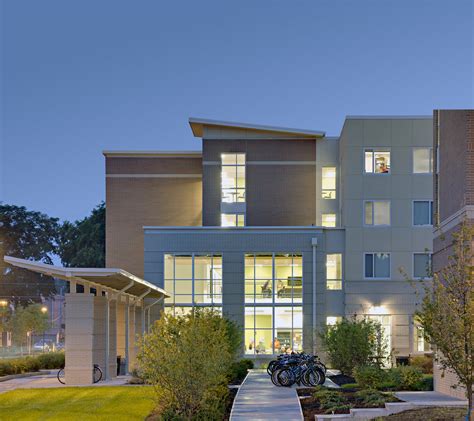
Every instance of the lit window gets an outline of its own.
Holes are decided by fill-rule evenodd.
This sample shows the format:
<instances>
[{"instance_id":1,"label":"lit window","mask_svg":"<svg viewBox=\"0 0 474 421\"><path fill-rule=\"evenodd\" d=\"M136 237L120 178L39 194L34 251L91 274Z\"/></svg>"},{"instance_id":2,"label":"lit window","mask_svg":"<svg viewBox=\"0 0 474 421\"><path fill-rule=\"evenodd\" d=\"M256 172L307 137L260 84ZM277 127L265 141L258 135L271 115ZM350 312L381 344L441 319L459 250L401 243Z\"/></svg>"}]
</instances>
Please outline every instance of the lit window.
<instances>
[{"instance_id":1,"label":"lit window","mask_svg":"<svg viewBox=\"0 0 474 421\"><path fill-rule=\"evenodd\" d=\"M328 316L326 319L326 325L330 326L334 326L335 325L342 320L342 317L340 316Z\"/></svg>"},{"instance_id":2,"label":"lit window","mask_svg":"<svg viewBox=\"0 0 474 421\"><path fill-rule=\"evenodd\" d=\"M364 224L370 226L390 225L390 201L364 201Z\"/></svg>"},{"instance_id":3,"label":"lit window","mask_svg":"<svg viewBox=\"0 0 474 421\"><path fill-rule=\"evenodd\" d=\"M342 255L338 253L339 254L326 254L326 288L329 290L342 290Z\"/></svg>"},{"instance_id":4,"label":"lit window","mask_svg":"<svg viewBox=\"0 0 474 421\"><path fill-rule=\"evenodd\" d=\"M336 214L322 214L322 226L325 227L336 227Z\"/></svg>"},{"instance_id":5,"label":"lit window","mask_svg":"<svg viewBox=\"0 0 474 421\"><path fill-rule=\"evenodd\" d=\"M425 350L425 333L423 327L422 327L418 325L415 326L416 342L416 350L419 352L424 352Z\"/></svg>"},{"instance_id":6,"label":"lit window","mask_svg":"<svg viewBox=\"0 0 474 421\"><path fill-rule=\"evenodd\" d=\"M221 226L226 227L241 227L245 226L245 215L243 214L221 214Z\"/></svg>"},{"instance_id":7,"label":"lit window","mask_svg":"<svg viewBox=\"0 0 474 421\"><path fill-rule=\"evenodd\" d=\"M416 278L426 278L431 276L431 267L432 261L431 263L432 258L430 253L415 253L413 263L413 276Z\"/></svg>"},{"instance_id":8,"label":"lit window","mask_svg":"<svg viewBox=\"0 0 474 421\"><path fill-rule=\"evenodd\" d=\"M433 201L413 201L413 225L433 225Z\"/></svg>"},{"instance_id":9,"label":"lit window","mask_svg":"<svg viewBox=\"0 0 474 421\"><path fill-rule=\"evenodd\" d=\"M336 199L336 167L322 167L322 199Z\"/></svg>"},{"instance_id":10,"label":"lit window","mask_svg":"<svg viewBox=\"0 0 474 421\"><path fill-rule=\"evenodd\" d=\"M365 278L390 278L390 253L365 253Z\"/></svg>"},{"instance_id":11,"label":"lit window","mask_svg":"<svg viewBox=\"0 0 474 421\"><path fill-rule=\"evenodd\" d=\"M432 173L433 169L433 148L413 148L413 173Z\"/></svg>"},{"instance_id":12,"label":"lit window","mask_svg":"<svg viewBox=\"0 0 474 421\"><path fill-rule=\"evenodd\" d=\"M245 169L246 171L245 162L245 154L221 154L221 176L222 202L228 203L245 202Z\"/></svg>"},{"instance_id":13,"label":"lit window","mask_svg":"<svg viewBox=\"0 0 474 421\"><path fill-rule=\"evenodd\" d=\"M369 173L386 174L390 173L390 151L377 151L373 149L365 149L365 173Z\"/></svg>"}]
</instances>

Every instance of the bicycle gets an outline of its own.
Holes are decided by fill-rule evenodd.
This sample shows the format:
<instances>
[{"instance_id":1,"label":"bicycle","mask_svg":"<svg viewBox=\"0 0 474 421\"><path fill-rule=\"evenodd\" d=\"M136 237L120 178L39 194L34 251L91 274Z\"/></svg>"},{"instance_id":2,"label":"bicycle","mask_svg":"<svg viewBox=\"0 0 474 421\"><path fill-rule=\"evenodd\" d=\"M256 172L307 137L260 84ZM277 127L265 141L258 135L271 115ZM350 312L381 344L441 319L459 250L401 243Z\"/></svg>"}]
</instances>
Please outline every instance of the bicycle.
<instances>
[{"instance_id":1,"label":"bicycle","mask_svg":"<svg viewBox=\"0 0 474 421\"><path fill-rule=\"evenodd\" d=\"M101 370L99 365L94 363L93 368L93 384L97 383L102 380L103 375L102 370ZM58 381L62 384L66 384L65 381L65 375L64 368L62 368L57 372L57 377Z\"/></svg>"},{"instance_id":2,"label":"bicycle","mask_svg":"<svg viewBox=\"0 0 474 421\"><path fill-rule=\"evenodd\" d=\"M321 362L317 356L310 355L303 353L281 354L276 359L270 362L267 368L267 373L270 375L272 383L277 386L291 387L295 383L298 385L302 384L307 387L314 387L323 384L326 378L326 366Z\"/></svg>"}]
</instances>

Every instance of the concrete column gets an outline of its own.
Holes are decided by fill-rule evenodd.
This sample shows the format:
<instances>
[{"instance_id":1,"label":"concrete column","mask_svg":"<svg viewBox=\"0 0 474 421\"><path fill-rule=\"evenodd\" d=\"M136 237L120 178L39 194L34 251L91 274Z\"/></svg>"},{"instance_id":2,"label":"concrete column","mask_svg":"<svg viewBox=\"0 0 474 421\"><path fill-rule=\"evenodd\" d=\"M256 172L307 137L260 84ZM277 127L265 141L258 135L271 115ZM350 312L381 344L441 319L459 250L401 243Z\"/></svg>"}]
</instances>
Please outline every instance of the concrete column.
<instances>
[{"instance_id":1,"label":"concrete column","mask_svg":"<svg viewBox=\"0 0 474 421\"><path fill-rule=\"evenodd\" d=\"M109 298L109 362L108 369L110 378L116 377L117 367L116 361L117 355L117 315L116 317L117 309L117 301Z\"/></svg>"},{"instance_id":2,"label":"concrete column","mask_svg":"<svg viewBox=\"0 0 474 421\"><path fill-rule=\"evenodd\" d=\"M65 362L65 380L67 385L89 385L93 383L93 372L94 322L94 296L90 294L79 294L74 293L66 295L65 301L66 305L66 319L65 323L66 327Z\"/></svg>"},{"instance_id":3,"label":"concrete column","mask_svg":"<svg viewBox=\"0 0 474 421\"><path fill-rule=\"evenodd\" d=\"M129 362L128 366L129 370L133 369L135 363L137 351L136 344L137 340L136 329L136 308L135 304L130 306L129 319Z\"/></svg>"},{"instance_id":4,"label":"concrete column","mask_svg":"<svg viewBox=\"0 0 474 421\"><path fill-rule=\"evenodd\" d=\"M104 296L94 296L94 334L93 363L98 364L104 372L106 365L106 314L107 298Z\"/></svg>"},{"instance_id":5,"label":"concrete column","mask_svg":"<svg viewBox=\"0 0 474 421\"><path fill-rule=\"evenodd\" d=\"M122 302L118 296L117 301L116 308L116 336L117 340L116 344L117 350L117 354L123 358L124 358L126 354L125 349L125 315L126 305Z\"/></svg>"},{"instance_id":6,"label":"concrete column","mask_svg":"<svg viewBox=\"0 0 474 421\"><path fill-rule=\"evenodd\" d=\"M125 353L125 374L129 374L129 366L130 352L129 354L130 348L130 322L130 304L129 299L127 296L124 309L125 321L124 326L125 324L125 330L124 334L125 338L125 343L124 347Z\"/></svg>"}]
</instances>

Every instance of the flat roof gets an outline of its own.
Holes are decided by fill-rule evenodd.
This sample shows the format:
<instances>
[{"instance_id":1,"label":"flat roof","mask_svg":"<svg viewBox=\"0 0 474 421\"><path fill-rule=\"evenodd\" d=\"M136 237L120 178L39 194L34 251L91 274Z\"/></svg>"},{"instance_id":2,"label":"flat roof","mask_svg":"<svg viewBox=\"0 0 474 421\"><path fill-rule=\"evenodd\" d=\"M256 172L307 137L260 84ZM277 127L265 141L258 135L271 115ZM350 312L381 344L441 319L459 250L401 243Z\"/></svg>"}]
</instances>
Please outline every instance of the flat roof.
<instances>
[{"instance_id":1,"label":"flat roof","mask_svg":"<svg viewBox=\"0 0 474 421\"><path fill-rule=\"evenodd\" d=\"M364 115L348 115L347 114L346 119L364 119L368 120L375 119L397 120L404 119L433 119L433 115Z\"/></svg>"},{"instance_id":2,"label":"flat roof","mask_svg":"<svg viewBox=\"0 0 474 421\"><path fill-rule=\"evenodd\" d=\"M144 280L122 269L116 268L74 268L57 266L29 260L17 258L9 256L5 256L4 261L14 266L51 276L68 281L86 282L94 286L98 286L138 297L142 296L146 294L146 298L156 298L169 297L170 295L164 290L151 283Z\"/></svg>"},{"instance_id":3,"label":"flat roof","mask_svg":"<svg viewBox=\"0 0 474 421\"><path fill-rule=\"evenodd\" d=\"M194 151L179 151L147 150L142 151L138 150L104 150L102 152L104 156L109 157L133 158L142 157L156 157L171 158L202 157L202 152L193 150Z\"/></svg>"},{"instance_id":4,"label":"flat roof","mask_svg":"<svg viewBox=\"0 0 474 421\"><path fill-rule=\"evenodd\" d=\"M232 122L190 117L189 120L189 124L195 137L202 137L203 133L203 127L205 126L224 127L253 130L257 131L283 133L300 136L301 137L308 137L312 138L325 136L325 132L312 130L291 128L272 126L261 125L238 122Z\"/></svg>"}]
</instances>

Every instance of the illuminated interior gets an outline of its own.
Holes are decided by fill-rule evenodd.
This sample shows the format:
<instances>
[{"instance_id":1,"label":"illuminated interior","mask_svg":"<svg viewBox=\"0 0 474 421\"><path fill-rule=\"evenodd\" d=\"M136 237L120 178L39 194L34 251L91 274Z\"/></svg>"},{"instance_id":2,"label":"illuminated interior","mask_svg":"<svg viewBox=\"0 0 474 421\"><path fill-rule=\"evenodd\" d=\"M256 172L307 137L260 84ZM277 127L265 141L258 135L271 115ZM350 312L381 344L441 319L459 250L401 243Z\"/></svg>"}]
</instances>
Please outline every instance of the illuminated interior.
<instances>
[{"instance_id":1,"label":"illuminated interior","mask_svg":"<svg viewBox=\"0 0 474 421\"><path fill-rule=\"evenodd\" d=\"M342 254L326 254L326 286L328 290L342 290Z\"/></svg>"},{"instance_id":2,"label":"illuminated interior","mask_svg":"<svg viewBox=\"0 0 474 421\"><path fill-rule=\"evenodd\" d=\"M226 227L241 227L245 226L245 216L244 214L232 213L224 213L222 214L221 215L221 226Z\"/></svg>"},{"instance_id":3,"label":"illuminated interior","mask_svg":"<svg viewBox=\"0 0 474 421\"><path fill-rule=\"evenodd\" d=\"M322 167L322 199L336 199L336 167Z\"/></svg>"},{"instance_id":4,"label":"illuminated interior","mask_svg":"<svg viewBox=\"0 0 474 421\"><path fill-rule=\"evenodd\" d=\"M322 214L322 226L325 227L336 227L336 214Z\"/></svg>"},{"instance_id":5,"label":"illuminated interior","mask_svg":"<svg viewBox=\"0 0 474 421\"><path fill-rule=\"evenodd\" d=\"M245 154L221 154L221 178L222 198L222 202L229 203L245 202L245 189L246 185L245 180Z\"/></svg>"},{"instance_id":6,"label":"illuminated interior","mask_svg":"<svg viewBox=\"0 0 474 421\"><path fill-rule=\"evenodd\" d=\"M365 173L376 173L381 174L386 173L390 173L390 151L375 151L371 149L367 149L369 150L365 150Z\"/></svg>"}]
</instances>

